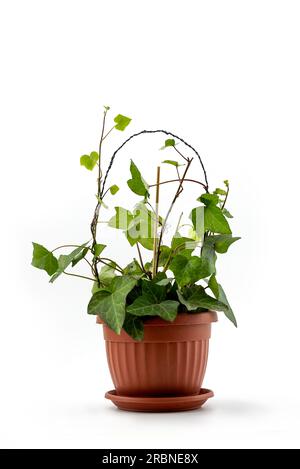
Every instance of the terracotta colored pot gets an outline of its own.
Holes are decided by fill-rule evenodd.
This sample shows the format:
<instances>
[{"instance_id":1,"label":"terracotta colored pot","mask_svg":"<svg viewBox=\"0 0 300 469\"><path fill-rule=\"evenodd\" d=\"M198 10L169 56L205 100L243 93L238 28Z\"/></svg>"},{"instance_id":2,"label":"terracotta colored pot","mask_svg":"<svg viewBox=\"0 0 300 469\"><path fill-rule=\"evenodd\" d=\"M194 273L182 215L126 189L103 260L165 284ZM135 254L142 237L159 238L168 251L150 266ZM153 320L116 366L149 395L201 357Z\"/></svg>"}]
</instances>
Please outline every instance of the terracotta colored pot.
<instances>
[{"instance_id":1,"label":"terracotta colored pot","mask_svg":"<svg viewBox=\"0 0 300 469\"><path fill-rule=\"evenodd\" d=\"M189 396L199 394L206 369L208 354L208 346L211 333L211 323L217 321L217 314L212 311L189 314L179 313L174 322L170 323L158 318L151 318L145 322L144 340L140 342L133 340L123 329L120 335L116 334L97 317L97 323L103 324L104 336L106 344L107 359L111 375L117 394L121 396Z\"/></svg>"}]
</instances>

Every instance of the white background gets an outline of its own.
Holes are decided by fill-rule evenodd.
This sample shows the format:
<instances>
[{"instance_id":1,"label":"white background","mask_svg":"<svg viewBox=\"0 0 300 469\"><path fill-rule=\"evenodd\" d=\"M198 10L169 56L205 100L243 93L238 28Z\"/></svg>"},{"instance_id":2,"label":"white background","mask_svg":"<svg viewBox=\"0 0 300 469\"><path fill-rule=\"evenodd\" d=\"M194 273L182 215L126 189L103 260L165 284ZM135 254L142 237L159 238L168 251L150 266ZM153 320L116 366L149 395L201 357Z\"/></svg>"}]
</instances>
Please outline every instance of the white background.
<instances>
[{"instance_id":1,"label":"white background","mask_svg":"<svg viewBox=\"0 0 300 469\"><path fill-rule=\"evenodd\" d=\"M0 93L1 197L0 446L8 448L139 448L299 448L300 414L299 336L300 321L298 264L300 121L299 2L290 0L168 1L34 1L0 0L1 83ZM214 390L215 398L200 411L171 414L136 414L119 411L102 397L112 386L107 367L101 328L85 313L91 290L88 281L64 277L49 286L46 274L31 267L31 241L37 241L52 249L58 244L83 242L89 239L89 224L95 202L95 176L79 166L79 155L97 149L102 108L105 103L112 107L110 119L120 112L133 118L125 133L115 132L105 147L106 158L132 132L143 129L165 128L180 135L197 147L205 161L212 188L227 177L231 182L231 194L228 206L235 216L231 227L243 239L219 260L219 276L237 315L239 327L236 331L224 317L213 328L209 365L204 385ZM126 188L130 156L134 158L148 180L153 180L163 137L145 137L120 154L112 181L124 186L117 200L130 208L134 200ZM124 263L131 255L125 242L111 232L103 234L102 242L117 242L109 247L110 253ZM185 203L192 203L196 195L190 185L185 192Z\"/></svg>"}]
</instances>

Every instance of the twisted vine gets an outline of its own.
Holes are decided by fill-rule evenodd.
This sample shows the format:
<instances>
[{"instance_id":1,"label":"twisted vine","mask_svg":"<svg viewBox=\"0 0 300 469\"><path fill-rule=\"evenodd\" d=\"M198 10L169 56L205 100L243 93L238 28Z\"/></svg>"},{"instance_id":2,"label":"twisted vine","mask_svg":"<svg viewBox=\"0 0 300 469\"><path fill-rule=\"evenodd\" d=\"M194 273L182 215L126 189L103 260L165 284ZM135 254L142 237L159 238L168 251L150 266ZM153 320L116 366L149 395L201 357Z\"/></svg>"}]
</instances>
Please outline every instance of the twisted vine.
<instances>
[{"instance_id":1,"label":"twisted vine","mask_svg":"<svg viewBox=\"0 0 300 469\"><path fill-rule=\"evenodd\" d=\"M101 198L103 197L106 183L108 175L111 169L117 154L126 144L134 138L140 135L147 134L162 133L168 136L171 136L176 139L180 141L189 148L195 153L201 165L203 171L205 182L204 187L207 193L209 189L207 173L200 155L195 148L180 137L176 135L171 132L164 130L144 130L139 132L132 135L123 142L115 151L112 156L105 174L103 181L101 192Z\"/></svg>"}]
</instances>

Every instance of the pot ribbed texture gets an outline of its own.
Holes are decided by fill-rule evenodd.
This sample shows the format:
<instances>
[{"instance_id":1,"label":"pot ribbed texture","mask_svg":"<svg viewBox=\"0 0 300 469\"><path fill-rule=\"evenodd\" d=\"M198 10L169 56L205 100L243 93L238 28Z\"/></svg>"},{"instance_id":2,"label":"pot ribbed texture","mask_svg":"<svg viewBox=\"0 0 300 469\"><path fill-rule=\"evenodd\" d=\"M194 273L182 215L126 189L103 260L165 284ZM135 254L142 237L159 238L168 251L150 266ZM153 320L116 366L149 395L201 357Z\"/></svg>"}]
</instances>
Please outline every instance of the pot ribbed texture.
<instances>
[{"instance_id":1,"label":"pot ribbed texture","mask_svg":"<svg viewBox=\"0 0 300 469\"><path fill-rule=\"evenodd\" d=\"M178 396L198 394L202 385L207 365L209 342L212 322L217 320L216 313L212 312L192 314L179 314L174 323L168 323L157 318L151 319L145 323L144 340L140 342L132 340L123 330L119 336L104 325L104 335L106 342L107 359L112 379L118 395L133 396Z\"/></svg>"},{"instance_id":2,"label":"pot ribbed texture","mask_svg":"<svg viewBox=\"0 0 300 469\"><path fill-rule=\"evenodd\" d=\"M208 339L199 341L185 342L153 343L141 343L139 344L126 342L122 343L118 342L106 342L106 349L111 376L115 387L119 395L132 395L136 396L143 395L187 395L198 394L202 384L206 368L208 355Z\"/></svg>"}]
</instances>

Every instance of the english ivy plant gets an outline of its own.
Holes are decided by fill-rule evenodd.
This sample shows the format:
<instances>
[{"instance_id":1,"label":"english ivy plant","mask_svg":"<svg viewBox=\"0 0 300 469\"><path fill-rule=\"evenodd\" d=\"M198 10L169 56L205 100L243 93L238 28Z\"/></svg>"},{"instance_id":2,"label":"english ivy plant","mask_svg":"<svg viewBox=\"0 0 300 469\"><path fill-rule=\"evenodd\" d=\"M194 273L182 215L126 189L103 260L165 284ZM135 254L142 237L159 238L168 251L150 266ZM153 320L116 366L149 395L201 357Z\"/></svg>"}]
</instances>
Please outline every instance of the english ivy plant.
<instances>
[{"instance_id":1,"label":"english ivy plant","mask_svg":"<svg viewBox=\"0 0 300 469\"><path fill-rule=\"evenodd\" d=\"M105 105L103 117L99 148L80 157L80 164L88 170L97 172L97 182L96 203L90 227L91 237L89 241L76 245L68 244L49 250L40 244L33 242L32 266L46 271L52 283L63 274L81 278L92 282L92 296L88 305L88 314L100 316L105 323L119 335L122 329L136 340L143 340L143 324L148 317L158 316L166 321L173 321L179 313L187 312L191 314L211 310L222 311L233 324L237 325L235 317L222 287L218 281L216 265L217 255L225 254L234 242L241 238L232 236L229 220L233 217L226 207L230 188L228 180L224 180L224 187L210 191L206 171L199 153L181 138L165 130L143 131L130 136L114 153L110 161L105 161L103 154L103 142L114 131L124 131L131 122L130 118L119 113L113 120L114 124L107 131L107 118L110 108ZM167 153L173 153L170 158L161 160L165 167L169 167L170 179L160 181L160 167L157 168L157 180L151 183L145 181L135 161L131 160L128 175L127 186L137 197L137 204L132 208L115 206L111 217L106 223L109 229L121 230L129 243L129 248L136 250L136 255L128 265L122 266L115 260L105 256L106 245L101 242L100 215L120 189L116 184L108 185L108 176L117 154L130 140L146 133L152 134L159 133L167 137L160 149ZM169 243L164 242L170 215L186 183L197 184L199 196L187 211L188 223L183 223L181 215ZM160 191L165 184L173 184L176 188L166 214L160 215L159 204ZM203 179L191 178L190 169L196 155L203 172ZM80 263L84 263L90 270L90 274L82 275L72 270ZM57 257L56 253L63 249L70 251ZM184 148L193 153L194 157L185 155ZM183 232L189 224L189 233Z\"/></svg>"}]
</instances>

